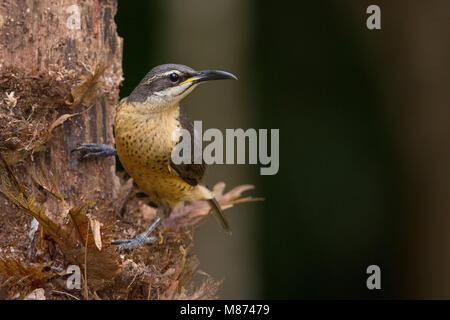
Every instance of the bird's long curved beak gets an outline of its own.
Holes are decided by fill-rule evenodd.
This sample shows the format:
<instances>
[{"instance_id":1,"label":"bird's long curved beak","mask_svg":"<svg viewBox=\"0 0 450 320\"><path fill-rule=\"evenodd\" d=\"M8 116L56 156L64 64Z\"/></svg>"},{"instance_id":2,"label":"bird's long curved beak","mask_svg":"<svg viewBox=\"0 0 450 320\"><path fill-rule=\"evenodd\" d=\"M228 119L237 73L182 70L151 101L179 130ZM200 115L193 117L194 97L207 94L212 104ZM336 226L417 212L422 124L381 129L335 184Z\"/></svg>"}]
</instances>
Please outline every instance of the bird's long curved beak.
<instances>
[{"instance_id":1,"label":"bird's long curved beak","mask_svg":"<svg viewBox=\"0 0 450 320\"><path fill-rule=\"evenodd\" d=\"M237 80L238 78L234 75L228 72L223 71L219 70L203 70L198 72L195 76L191 77L179 84L183 84L191 82L194 84L206 81L214 80L231 79Z\"/></svg>"}]
</instances>

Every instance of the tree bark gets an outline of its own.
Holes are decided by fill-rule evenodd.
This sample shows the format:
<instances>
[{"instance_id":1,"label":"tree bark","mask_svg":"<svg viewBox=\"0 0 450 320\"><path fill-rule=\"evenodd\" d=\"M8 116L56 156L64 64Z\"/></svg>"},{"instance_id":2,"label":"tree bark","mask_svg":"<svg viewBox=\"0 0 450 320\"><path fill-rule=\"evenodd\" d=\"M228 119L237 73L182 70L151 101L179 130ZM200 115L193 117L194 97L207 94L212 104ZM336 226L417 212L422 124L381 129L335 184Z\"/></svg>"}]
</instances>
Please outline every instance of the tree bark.
<instances>
[{"instance_id":1,"label":"tree bark","mask_svg":"<svg viewBox=\"0 0 450 320\"><path fill-rule=\"evenodd\" d=\"M73 230L82 225L89 226L94 230L84 211L78 210L88 203L97 205L91 214L102 221L115 219L111 205L117 197L120 185L119 180L115 173L115 157L79 162L76 155L69 152L81 142L94 142L114 145L112 127L122 74L122 40L117 34L114 18L117 8L117 0L87 0L75 4L71 1L39 0L5 0L0 5L0 239L0 277L18 280L22 276L31 281L24 281L32 288L47 285L39 280L55 277L44 267L50 260L53 268L65 268L69 264L76 264L85 270L84 279L89 278L94 292L116 276L120 267L117 262L117 255L111 250L95 251L95 247L88 247L88 241L73 241ZM81 239L89 239L89 230L83 227L78 233ZM39 223L39 233L34 230L33 215ZM102 261L109 265L97 266L92 261ZM101 268L109 269L109 274L100 274ZM89 297L88 289L86 284L85 298ZM69 229L71 217L74 222Z\"/></svg>"},{"instance_id":2,"label":"tree bark","mask_svg":"<svg viewBox=\"0 0 450 320\"><path fill-rule=\"evenodd\" d=\"M53 220L57 221L64 218L63 213L87 200L106 201L115 198L119 185L115 172L115 161L113 157L99 161L78 162L69 152L81 142L95 142L114 145L112 126L122 73L121 65L122 51L122 39L117 35L114 17L117 7L117 2L113 0L108 1L88 0L74 5L72 1L58 1L50 0L28 1L5 0L0 6L0 64L3 75L7 72L24 85L31 78L45 78L50 74L49 83L45 84L51 87L60 86L61 97L51 96L44 102L37 97L33 108L37 110L56 106L57 116L64 114L82 113L68 119L58 127L53 129L43 152L29 156L34 150L26 150L28 157L20 160L22 165L14 172L26 180L24 171L37 170L44 164L51 175L58 178L58 189L67 196L63 201L54 197L47 197L43 203L46 208L46 214ZM82 82L100 64L106 67L101 86L105 94L94 94L88 105L94 105L87 112L81 112L88 107L70 100L71 91L66 89L68 83L71 90ZM2 99L13 91L17 106L21 108L20 101L28 98L26 89L22 91L17 88L3 88ZM10 204L1 201L0 211L11 211ZM61 103L58 99L64 98L65 103ZM37 134L45 134L44 129ZM5 154L12 150L3 150ZM33 121L32 115L29 122Z\"/></svg>"}]
</instances>

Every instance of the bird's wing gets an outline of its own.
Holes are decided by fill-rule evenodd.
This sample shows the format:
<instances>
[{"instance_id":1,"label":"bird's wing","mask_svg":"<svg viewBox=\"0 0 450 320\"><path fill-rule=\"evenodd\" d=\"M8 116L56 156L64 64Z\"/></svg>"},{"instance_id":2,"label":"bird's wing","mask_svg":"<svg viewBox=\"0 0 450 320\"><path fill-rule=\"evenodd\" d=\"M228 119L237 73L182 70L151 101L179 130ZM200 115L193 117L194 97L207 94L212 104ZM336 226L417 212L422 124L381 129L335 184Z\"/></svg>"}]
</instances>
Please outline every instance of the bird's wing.
<instances>
[{"instance_id":1,"label":"bird's wing","mask_svg":"<svg viewBox=\"0 0 450 320\"><path fill-rule=\"evenodd\" d=\"M175 170L180 177L187 183L193 186L196 186L203 177L205 172L206 166L203 164L180 164L178 165L174 164L171 160L170 167L174 170Z\"/></svg>"},{"instance_id":2,"label":"bird's wing","mask_svg":"<svg viewBox=\"0 0 450 320\"><path fill-rule=\"evenodd\" d=\"M194 143L194 138L200 138L201 133L194 135L194 126L192 120L190 120L180 107L180 114L178 119L180 123L182 128L188 130L190 134L191 138L191 158L192 164L176 164L172 162L172 158L170 161L170 168L174 170L185 182L193 186L197 185L202 178L204 177L206 169L206 165L202 159L201 163L197 164L194 163L194 148L201 146L201 141ZM200 154L202 153L202 150L199 150Z\"/></svg>"}]
</instances>

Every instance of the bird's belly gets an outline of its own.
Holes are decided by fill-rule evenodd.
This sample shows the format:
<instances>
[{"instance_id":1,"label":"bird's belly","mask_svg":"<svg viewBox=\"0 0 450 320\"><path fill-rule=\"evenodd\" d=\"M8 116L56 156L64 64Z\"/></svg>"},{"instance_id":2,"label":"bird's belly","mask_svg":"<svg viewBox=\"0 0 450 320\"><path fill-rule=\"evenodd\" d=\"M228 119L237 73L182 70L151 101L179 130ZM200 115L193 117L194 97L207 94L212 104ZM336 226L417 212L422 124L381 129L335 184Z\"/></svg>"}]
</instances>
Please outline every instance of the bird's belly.
<instances>
[{"instance_id":1,"label":"bird's belly","mask_svg":"<svg viewBox=\"0 0 450 320\"><path fill-rule=\"evenodd\" d=\"M166 200L172 208L177 202L185 200L186 196L194 187L185 182L175 173L169 169L170 160L173 144L170 139L170 134L166 133L160 128L150 128L140 129L142 126L131 126L125 130L123 127L116 129L116 147L119 159L127 173L131 176L142 191L152 198L160 198Z\"/></svg>"},{"instance_id":2,"label":"bird's belly","mask_svg":"<svg viewBox=\"0 0 450 320\"><path fill-rule=\"evenodd\" d=\"M166 200L172 208L180 201L187 200L186 195L195 188L190 185L179 179L176 179L168 175L161 175L157 172L149 171L134 179L136 183L142 191L148 195L152 195L157 198Z\"/></svg>"}]
</instances>

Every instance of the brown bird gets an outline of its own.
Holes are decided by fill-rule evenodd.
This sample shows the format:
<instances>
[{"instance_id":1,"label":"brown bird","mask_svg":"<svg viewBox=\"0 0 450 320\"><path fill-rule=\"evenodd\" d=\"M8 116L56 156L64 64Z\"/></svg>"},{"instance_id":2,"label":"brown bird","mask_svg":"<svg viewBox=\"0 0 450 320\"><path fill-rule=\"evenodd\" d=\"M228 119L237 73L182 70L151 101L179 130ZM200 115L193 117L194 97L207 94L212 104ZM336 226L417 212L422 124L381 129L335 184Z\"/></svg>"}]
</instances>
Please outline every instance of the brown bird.
<instances>
[{"instance_id":1,"label":"brown bird","mask_svg":"<svg viewBox=\"0 0 450 320\"><path fill-rule=\"evenodd\" d=\"M117 154L123 166L139 187L154 202L158 205L158 214L151 226L144 232L131 239L123 239L115 240L112 244L117 244L119 249L130 249L157 241L157 237L150 235L160 223L162 218L168 217L177 203L183 201L207 200L221 225L231 235L231 229L223 213L212 192L200 183L205 173L206 165L202 162L195 161L193 155L190 163L175 164L171 156L174 149L181 140L179 131L184 129L190 132L192 156L196 145L193 124L180 107L180 101L196 88L201 83L212 80L227 79L238 79L232 74L224 71L212 70L196 71L189 67L178 64L165 64L153 68L127 98L122 99L118 105L115 121L116 150L110 146L97 144L82 144L73 151L81 151L85 153L82 158Z\"/></svg>"}]
</instances>

